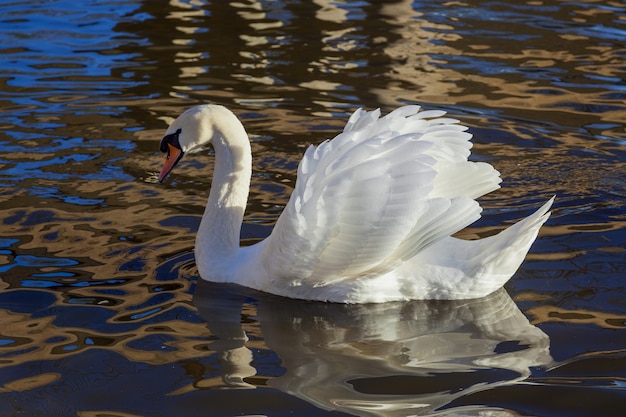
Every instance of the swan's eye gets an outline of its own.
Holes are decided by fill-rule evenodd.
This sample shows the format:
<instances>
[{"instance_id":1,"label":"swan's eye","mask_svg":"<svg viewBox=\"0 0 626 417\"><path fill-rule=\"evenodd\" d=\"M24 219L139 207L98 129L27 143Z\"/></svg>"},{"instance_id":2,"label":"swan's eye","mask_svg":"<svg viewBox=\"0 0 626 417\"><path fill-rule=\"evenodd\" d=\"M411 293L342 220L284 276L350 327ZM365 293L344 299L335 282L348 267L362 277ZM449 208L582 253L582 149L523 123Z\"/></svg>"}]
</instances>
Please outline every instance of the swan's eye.
<instances>
[{"instance_id":1,"label":"swan's eye","mask_svg":"<svg viewBox=\"0 0 626 417\"><path fill-rule=\"evenodd\" d=\"M179 129L177 131L171 134L164 136L160 144L160 150L163 154L167 152L169 157L169 144L181 150L181 146L179 141L179 137L182 131L183 130Z\"/></svg>"}]
</instances>

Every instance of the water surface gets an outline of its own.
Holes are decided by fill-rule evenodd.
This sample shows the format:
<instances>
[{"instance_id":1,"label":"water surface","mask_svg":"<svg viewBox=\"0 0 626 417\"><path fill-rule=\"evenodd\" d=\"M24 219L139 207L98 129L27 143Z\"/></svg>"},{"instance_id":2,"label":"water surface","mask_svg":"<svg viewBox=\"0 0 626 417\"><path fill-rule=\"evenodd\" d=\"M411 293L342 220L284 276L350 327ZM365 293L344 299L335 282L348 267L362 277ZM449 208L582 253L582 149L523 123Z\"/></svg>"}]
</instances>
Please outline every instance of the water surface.
<instances>
[{"instance_id":1,"label":"water surface","mask_svg":"<svg viewBox=\"0 0 626 417\"><path fill-rule=\"evenodd\" d=\"M4 416L223 416L230 415L479 416L621 416L626 398L626 191L626 12L619 1L432 2L146 1L50 1L37 5L21 0L0 4L0 148L0 414ZM407 102L445 111L469 126L475 136L474 159L490 162L503 174L502 189L482 198L483 218L461 234L468 238L489 235L527 215L556 193L555 209L528 258L504 290L484 299L461 302L418 302L369 307L304 303L199 281L193 258L193 240L208 192L213 161L209 153L187 157L164 185L153 181L163 159L157 148L168 122L189 106L207 102L225 104L241 118L253 139L254 167L250 201L241 236L246 244L267 236L294 186L296 165L307 146L335 135L354 108L380 108L385 112Z\"/></svg>"}]
</instances>

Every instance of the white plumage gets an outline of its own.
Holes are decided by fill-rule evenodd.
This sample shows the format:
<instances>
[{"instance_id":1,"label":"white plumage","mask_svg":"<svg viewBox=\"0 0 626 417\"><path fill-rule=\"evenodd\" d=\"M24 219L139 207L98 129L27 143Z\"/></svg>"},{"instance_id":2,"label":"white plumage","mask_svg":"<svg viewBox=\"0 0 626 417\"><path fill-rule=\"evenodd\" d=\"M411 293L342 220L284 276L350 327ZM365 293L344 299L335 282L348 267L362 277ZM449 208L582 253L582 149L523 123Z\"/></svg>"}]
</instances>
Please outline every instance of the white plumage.
<instances>
[{"instance_id":1,"label":"white plumage","mask_svg":"<svg viewBox=\"0 0 626 417\"><path fill-rule=\"evenodd\" d=\"M203 105L188 110L172 123L163 139L161 149L169 154L159 179L163 180L184 153L194 152L211 143L215 149L216 163L209 200L196 238L196 260L201 277L209 281L237 283L263 291L294 298L352 303L381 302L412 299L460 299L482 297L500 288L518 268L547 218L553 198L532 215L495 236L475 241L461 240L450 236L479 219L481 210L475 199L498 188L501 181L498 172L488 163L468 161L472 137L457 120L446 118L443 111L420 111L419 106L404 106L381 118L379 110L368 112L359 109L350 117L342 133L330 140L308 148L300 164L293 194L268 238L252 246L239 248L239 234L248 194L251 171L250 144L244 128L232 112L221 106Z\"/></svg>"}]
</instances>

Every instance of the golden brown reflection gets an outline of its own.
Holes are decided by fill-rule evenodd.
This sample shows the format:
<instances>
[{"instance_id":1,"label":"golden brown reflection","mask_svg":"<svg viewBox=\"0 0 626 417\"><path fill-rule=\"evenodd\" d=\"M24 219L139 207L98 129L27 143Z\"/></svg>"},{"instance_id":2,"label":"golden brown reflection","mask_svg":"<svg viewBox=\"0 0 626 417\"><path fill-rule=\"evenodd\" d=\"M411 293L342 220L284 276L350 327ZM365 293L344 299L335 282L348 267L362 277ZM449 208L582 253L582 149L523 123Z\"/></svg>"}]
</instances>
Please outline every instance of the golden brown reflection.
<instances>
[{"instance_id":1,"label":"golden brown reflection","mask_svg":"<svg viewBox=\"0 0 626 417\"><path fill-rule=\"evenodd\" d=\"M80 411L77 413L77 417L142 417L141 415L122 412L105 410L100 411Z\"/></svg>"},{"instance_id":2,"label":"golden brown reflection","mask_svg":"<svg viewBox=\"0 0 626 417\"><path fill-rule=\"evenodd\" d=\"M193 214L187 214L187 226L172 220L168 225L159 224L173 215L172 210L163 208L179 206L180 201L190 204L194 199L181 192L171 192L168 198L157 190L158 185L137 181L125 184L110 181L80 180L73 184L72 194L105 202L100 208L89 210L56 200L53 204L24 192L4 202L3 221L3 238L20 242L12 246L12 254L3 256L2 262L5 267L14 266L2 275L3 294L19 300L42 293L54 296L49 305L41 305L40 309L51 308L48 314L17 313L8 308L0 309L1 337L8 342L0 346L0 363L6 367L38 360L54 360L89 349L105 349L115 351L133 361L155 363L169 362L195 356L205 343L190 341L186 336L207 334L203 324L171 319L161 325L156 325L154 319L177 309L192 311L188 276L194 274L191 252L193 245ZM175 352L159 352L141 341L154 334L172 337L165 344ZM95 321L80 319L85 313Z\"/></svg>"},{"instance_id":3,"label":"golden brown reflection","mask_svg":"<svg viewBox=\"0 0 626 417\"><path fill-rule=\"evenodd\" d=\"M188 339L191 335L196 336L207 335L206 327L201 323L192 323L182 320L168 320L166 325L138 324L143 321L150 322L151 316L143 316L133 320L133 329L116 331L115 320L108 324L106 333L88 328L88 326L78 327L56 324L55 321L63 322L67 319L62 316L50 316L39 318L33 318L28 314L15 313L2 309L0 315L3 325L0 336L6 342L1 349L0 366L11 366L44 360L57 360L65 356L78 354L87 349L102 349L114 351L132 361L156 364L167 363L198 356L198 352L206 349L206 342L200 342ZM150 343L141 340L155 334L172 338L161 346L164 350L160 351ZM161 315L176 307L190 308L185 303L177 302L178 305L156 305L151 309L158 309ZM89 308L100 309L107 308L107 305L98 305ZM103 327L103 323L96 323L97 327ZM142 314L140 310L135 314Z\"/></svg>"},{"instance_id":4,"label":"golden brown reflection","mask_svg":"<svg viewBox=\"0 0 626 417\"><path fill-rule=\"evenodd\" d=\"M532 324L537 325L550 322L580 324L593 324L602 328L615 329L622 329L626 328L626 315L611 314L598 311L582 310L570 310L554 306L545 305L532 308L526 312L533 317Z\"/></svg>"},{"instance_id":5,"label":"golden brown reflection","mask_svg":"<svg viewBox=\"0 0 626 417\"><path fill-rule=\"evenodd\" d=\"M541 120L549 112L565 125L584 123L590 123L599 116L602 121L622 124L626 113L621 99L607 99L607 93L611 88L610 84L624 74L622 62L625 50L591 43L583 36L576 36L551 32L526 24L522 29L529 40L516 42L499 36L483 37L480 33L503 24L495 19L491 22L481 21L475 33L456 34L454 26L430 22L430 16L413 9L413 2L408 0L382 7L381 12L395 28L402 38L385 48L385 52L395 61L388 77L396 80L376 90L378 98L387 105L394 106L399 100L448 104L467 103L501 110L514 109L518 117ZM465 57L476 61L476 69L480 69L480 63L501 62L500 70L487 75L473 70L457 71L453 63L439 61L432 56ZM588 76L588 83L552 83L566 67L582 78ZM525 80L522 74L551 68L557 70L554 77L529 77ZM598 16L606 15L606 11L599 7L584 10L585 14L598 20ZM607 77L608 86L592 81L599 76ZM596 104L602 108L590 113L590 107ZM471 9L471 1L460 5ZM574 113L578 119L571 118Z\"/></svg>"},{"instance_id":6,"label":"golden brown reflection","mask_svg":"<svg viewBox=\"0 0 626 417\"><path fill-rule=\"evenodd\" d=\"M0 392L15 391L20 392L25 391L46 385L54 382L61 378L61 375L56 373L43 373L36 376L12 381L6 384L0 388Z\"/></svg>"}]
</instances>

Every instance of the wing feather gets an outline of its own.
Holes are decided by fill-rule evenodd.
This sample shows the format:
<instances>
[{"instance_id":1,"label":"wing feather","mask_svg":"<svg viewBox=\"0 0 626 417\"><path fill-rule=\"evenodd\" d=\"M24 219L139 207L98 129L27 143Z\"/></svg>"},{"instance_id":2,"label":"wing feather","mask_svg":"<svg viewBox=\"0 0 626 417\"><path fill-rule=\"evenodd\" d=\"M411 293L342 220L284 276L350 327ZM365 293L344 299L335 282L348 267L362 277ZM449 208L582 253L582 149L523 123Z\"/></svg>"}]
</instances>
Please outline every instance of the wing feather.
<instances>
[{"instance_id":1,"label":"wing feather","mask_svg":"<svg viewBox=\"0 0 626 417\"><path fill-rule=\"evenodd\" d=\"M404 106L383 117L378 110L369 112L359 109L352 114L342 132L332 140L308 148L299 166L297 179L293 194L262 249L272 256L264 256L272 274L292 286L306 281L307 285L327 285L337 281L386 271L444 238L467 226L480 217L480 206L472 199L498 188L499 174L488 164L468 162L472 137L457 120L441 117L446 113L438 110L420 111L420 106Z\"/></svg>"}]
</instances>

